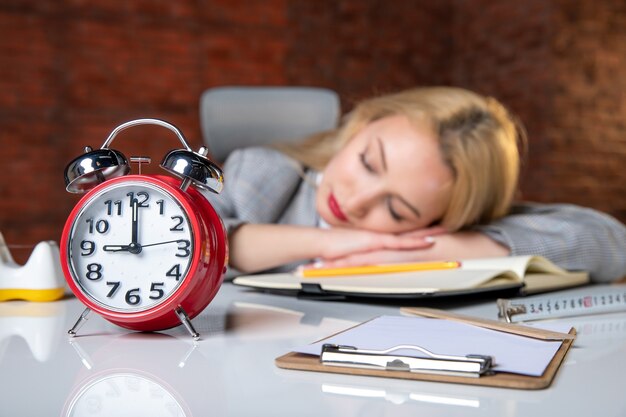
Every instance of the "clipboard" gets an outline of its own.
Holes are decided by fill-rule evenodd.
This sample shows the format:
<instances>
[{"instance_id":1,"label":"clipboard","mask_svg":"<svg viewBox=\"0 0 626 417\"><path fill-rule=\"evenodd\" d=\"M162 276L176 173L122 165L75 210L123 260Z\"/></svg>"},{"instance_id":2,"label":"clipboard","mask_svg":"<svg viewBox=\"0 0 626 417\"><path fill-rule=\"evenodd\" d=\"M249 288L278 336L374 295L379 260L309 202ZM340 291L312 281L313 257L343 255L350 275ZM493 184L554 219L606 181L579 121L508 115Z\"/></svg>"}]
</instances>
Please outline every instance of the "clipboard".
<instances>
[{"instance_id":1,"label":"clipboard","mask_svg":"<svg viewBox=\"0 0 626 417\"><path fill-rule=\"evenodd\" d=\"M478 375L448 372L410 371L408 369L378 368L351 363L349 357L345 357L345 364L339 363L328 364L322 363L320 356L306 354L295 352L290 352L275 359L276 366L285 369L324 372L351 375L371 376L424 381L453 383L482 386L531 390L538 390L547 388L553 381L566 355L573 343L576 333L575 329L571 328L568 334L564 334L538 329L531 329L530 334L526 329L521 333L519 328L528 329L523 326L511 326L506 323L482 319L478 319L474 323L474 318L454 314L454 320L459 320L481 327L487 327L493 324L498 326L497 330L505 328L507 333L537 338L541 340L555 340L555 334L560 334L559 340L561 344L541 376L533 376L501 372L482 372ZM425 316L434 317L440 312L440 318L449 320L448 313L439 310L425 309ZM420 308L404 309L405 313L420 315ZM391 354L389 363L393 363L395 357ZM348 347L348 353L359 354L354 351L350 352ZM336 345L329 348L337 349ZM372 353L367 350L366 354ZM389 353L382 353L378 353L384 355ZM336 335L332 335L324 340Z\"/></svg>"}]
</instances>

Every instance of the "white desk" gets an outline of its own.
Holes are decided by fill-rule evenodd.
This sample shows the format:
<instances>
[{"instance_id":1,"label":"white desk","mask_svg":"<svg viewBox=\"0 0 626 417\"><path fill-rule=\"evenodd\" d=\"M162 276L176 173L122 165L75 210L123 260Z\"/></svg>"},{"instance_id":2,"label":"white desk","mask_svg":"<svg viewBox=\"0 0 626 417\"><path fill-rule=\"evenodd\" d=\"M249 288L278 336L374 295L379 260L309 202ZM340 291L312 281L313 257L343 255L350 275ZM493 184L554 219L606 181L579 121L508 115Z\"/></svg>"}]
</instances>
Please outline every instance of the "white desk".
<instances>
[{"instance_id":1,"label":"white desk","mask_svg":"<svg viewBox=\"0 0 626 417\"><path fill-rule=\"evenodd\" d=\"M210 306L193 321L203 340L194 343L184 328L180 327L162 333L144 334L131 332L111 324L94 314L80 330L78 338L70 339L66 333L84 308L75 298L52 303L0 302L0 416L6 416L210 416L458 416L626 416L626 313L569 319L580 331L575 346L569 353L552 386L544 391L529 391L283 370L274 366L274 359L299 345L311 342L381 314L399 314L398 307L313 301L251 292L226 283ZM496 318L495 302L454 309L477 316Z\"/></svg>"}]
</instances>

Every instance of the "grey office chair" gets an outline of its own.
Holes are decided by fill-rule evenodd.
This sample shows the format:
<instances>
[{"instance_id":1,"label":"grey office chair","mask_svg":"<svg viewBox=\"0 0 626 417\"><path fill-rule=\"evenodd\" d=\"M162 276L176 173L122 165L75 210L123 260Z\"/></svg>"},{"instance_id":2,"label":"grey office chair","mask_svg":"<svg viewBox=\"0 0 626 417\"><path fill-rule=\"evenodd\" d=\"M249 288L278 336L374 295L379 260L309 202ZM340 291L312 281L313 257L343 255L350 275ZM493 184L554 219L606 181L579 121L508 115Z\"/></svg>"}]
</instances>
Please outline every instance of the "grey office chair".
<instances>
[{"instance_id":1,"label":"grey office chair","mask_svg":"<svg viewBox=\"0 0 626 417\"><path fill-rule=\"evenodd\" d=\"M219 87L206 90L202 95L200 101L200 117L203 140L211 155L216 161L223 162L231 151L241 147L261 145L276 142L298 140L317 132L333 129L337 126L340 114L340 102L337 93L329 89L309 87Z\"/></svg>"}]
</instances>

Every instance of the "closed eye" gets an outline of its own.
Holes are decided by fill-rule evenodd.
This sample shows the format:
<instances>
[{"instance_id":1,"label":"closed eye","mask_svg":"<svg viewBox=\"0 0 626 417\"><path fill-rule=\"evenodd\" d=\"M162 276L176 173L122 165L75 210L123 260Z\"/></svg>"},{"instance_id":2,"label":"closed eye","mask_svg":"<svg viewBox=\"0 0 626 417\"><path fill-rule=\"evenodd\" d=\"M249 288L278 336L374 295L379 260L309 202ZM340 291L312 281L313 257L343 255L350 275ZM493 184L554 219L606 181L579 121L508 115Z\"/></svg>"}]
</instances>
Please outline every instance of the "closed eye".
<instances>
[{"instance_id":1,"label":"closed eye","mask_svg":"<svg viewBox=\"0 0 626 417\"><path fill-rule=\"evenodd\" d=\"M395 210L393 206L391 197L390 197L386 199L387 203L387 207L391 217L392 217L394 221L398 222L402 222L406 219L396 211Z\"/></svg>"},{"instance_id":2,"label":"closed eye","mask_svg":"<svg viewBox=\"0 0 626 417\"><path fill-rule=\"evenodd\" d=\"M361 163L366 170L367 171L370 173L375 173L375 171L371 164L368 161L366 155L366 151L363 152L358 155L361 162Z\"/></svg>"}]
</instances>

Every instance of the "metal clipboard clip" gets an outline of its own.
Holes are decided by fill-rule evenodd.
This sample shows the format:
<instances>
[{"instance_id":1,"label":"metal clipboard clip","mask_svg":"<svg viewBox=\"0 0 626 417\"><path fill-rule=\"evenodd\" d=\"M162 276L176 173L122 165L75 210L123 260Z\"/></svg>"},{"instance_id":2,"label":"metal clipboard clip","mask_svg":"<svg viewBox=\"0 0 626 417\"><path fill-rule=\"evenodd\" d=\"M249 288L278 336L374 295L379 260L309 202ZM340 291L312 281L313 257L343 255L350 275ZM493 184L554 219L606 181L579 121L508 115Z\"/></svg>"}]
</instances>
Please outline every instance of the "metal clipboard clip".
<instances>
[{"instance_id":1,"label":"metal clipboard clip","mask_svg":"<svg viewBox=\"0 0 626 417\"><path fill-rule=\"evenodd\" d=\"M399 371L475 377L492 373L492 368L495 362L493 356L481 355L475 355L459 356L435 354L419 346L411 345L399 345L383 350L374 350L362 349L352 346L329 344L323 344L319 361L324 365ZM391 354L400 349L409 349L421 352L428 357L416 357Z\"/></svg>"}]
</instances>

